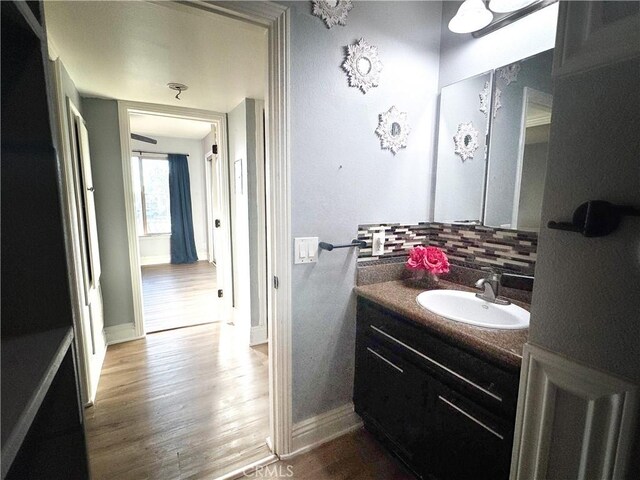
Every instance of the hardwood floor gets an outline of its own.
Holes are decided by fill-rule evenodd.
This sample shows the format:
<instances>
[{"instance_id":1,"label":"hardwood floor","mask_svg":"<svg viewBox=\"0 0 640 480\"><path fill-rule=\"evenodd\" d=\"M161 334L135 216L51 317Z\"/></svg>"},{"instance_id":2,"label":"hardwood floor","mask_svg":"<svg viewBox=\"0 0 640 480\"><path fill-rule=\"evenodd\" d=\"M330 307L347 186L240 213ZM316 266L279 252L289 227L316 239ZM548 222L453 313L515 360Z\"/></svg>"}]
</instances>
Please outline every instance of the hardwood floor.
<instances>
[{"instance_id":1,"label":"hardwood floor","mask_svg":"<svg viewBox=\"0 0 640 480\"><path fill-rule=\"evenodd\" d=\"M219 320L217 316L216 302L217 298L216 267L206 261L201 261L193 264L175 265L170 264L143 266L142 272L143 299L145 328L148 333L187 326L202 324Z\"/></svg>"},{"instance_id":2,"label":"hardwood floor","mask_svg":"<svg viewBox=\"0 0 640 480\"><path fill-rule=\"evenodd\" d=\"M247 472L246 477L253 478L308 480L415 480L414 476L406 470L400 462L394 458L363 428L353 433L346 435L321 446L316 449L287 461L280 461L258 469L254 472Z\"/></svg>"},{"instance_id":3,"label":"hardwood floor","mask_svg":"<svg viewBox=\"0 0 640 480\"><path fill-rule=\"evenodd\" d=\"M93 479L161 479L174 480L214 478L270 455L265 440L268 435L268 356L264 350L247 347L245 338L238 338L236 327L220 322L156 333L141 340L109 346L95 404L86 410L87 440Z\"/></svg>"}]
</instances>

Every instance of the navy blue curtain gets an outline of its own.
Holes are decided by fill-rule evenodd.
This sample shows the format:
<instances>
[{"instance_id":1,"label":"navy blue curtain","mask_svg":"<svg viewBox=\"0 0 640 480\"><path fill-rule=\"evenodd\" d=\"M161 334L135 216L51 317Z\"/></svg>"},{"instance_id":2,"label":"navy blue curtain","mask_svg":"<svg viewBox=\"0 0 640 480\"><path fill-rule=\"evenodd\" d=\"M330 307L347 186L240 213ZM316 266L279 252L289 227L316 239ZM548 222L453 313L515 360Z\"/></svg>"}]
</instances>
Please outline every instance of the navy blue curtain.
<instances>
[{"instance_id":1,"label":"navy blue curtain","mask_svg":"<svg viewBox=\"0 0 640 480\"><path fill-rule=\"evenodd\" d=\"M169 181L171 225L171 264L178 264L192 263L198 261L195 244L193 225L189 174L187 156L177 154L169 154Z\"/></svg>"}]
</instances>

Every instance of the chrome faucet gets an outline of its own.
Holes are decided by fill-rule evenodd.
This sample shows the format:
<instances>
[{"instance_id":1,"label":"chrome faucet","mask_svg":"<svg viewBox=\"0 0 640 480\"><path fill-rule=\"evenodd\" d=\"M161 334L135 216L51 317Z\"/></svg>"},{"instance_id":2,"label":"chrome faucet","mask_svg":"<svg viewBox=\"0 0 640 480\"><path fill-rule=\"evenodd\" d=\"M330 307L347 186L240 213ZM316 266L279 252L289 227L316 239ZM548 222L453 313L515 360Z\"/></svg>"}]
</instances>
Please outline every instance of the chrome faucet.
<instances>
[{"instance_id":1,"label":"chrome faucet","mask_svg":"<svg viewBox=\"0 0 640 480\"><path fill-rule=\"evenodd\" d=\"M478 288L484 288L483 293L476 293L476 297L486 301L500 305L510 305L510 301L499 297L500 275L499 273L492 269L488 269L490 273L484 278L478 280L474 285Z\"/></svg>"}]
</instances>

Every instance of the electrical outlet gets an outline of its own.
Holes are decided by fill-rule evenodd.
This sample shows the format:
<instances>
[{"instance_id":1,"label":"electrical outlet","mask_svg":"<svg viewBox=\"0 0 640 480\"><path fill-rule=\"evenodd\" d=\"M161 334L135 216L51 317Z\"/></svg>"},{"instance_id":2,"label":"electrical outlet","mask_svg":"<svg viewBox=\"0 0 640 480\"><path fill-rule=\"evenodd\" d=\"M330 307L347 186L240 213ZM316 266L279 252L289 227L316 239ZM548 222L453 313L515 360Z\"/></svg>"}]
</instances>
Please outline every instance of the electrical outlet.
<instances>
[{"instance_id":1,"label":"electrical outlet","mask_svg":"<svg viewBox=\"0 0 640 480\"><path fill-rule=\"evenodd\" d=\"M381 256L384 254L385 238L385 231L381 230L373 233L372 244L372 256Z\"/></svg>"}]
</instances>

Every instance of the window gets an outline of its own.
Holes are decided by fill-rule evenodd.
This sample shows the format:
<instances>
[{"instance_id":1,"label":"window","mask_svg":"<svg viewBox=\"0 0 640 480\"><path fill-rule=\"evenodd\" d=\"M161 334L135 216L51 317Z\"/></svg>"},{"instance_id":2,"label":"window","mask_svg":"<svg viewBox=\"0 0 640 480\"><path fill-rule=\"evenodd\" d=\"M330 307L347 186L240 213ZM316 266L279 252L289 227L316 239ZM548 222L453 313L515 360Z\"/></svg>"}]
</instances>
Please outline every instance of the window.
<instances>
[{"instance_id":1,"label":"window","mask_svg":"<svg viewBox=\"0 0 640 480\"><path fill-rule=\"evenodd\" d=\"M169 167L168 160L163 158L132 157L133 183L135 195L135 204L137 231L142 235L169 234L171 230L169 185Z\"/></svg>"}]
</instances>

